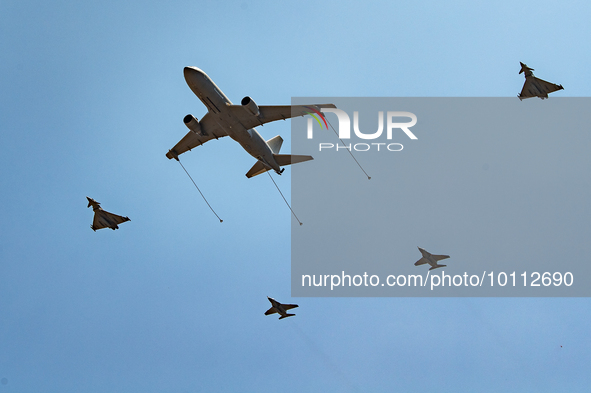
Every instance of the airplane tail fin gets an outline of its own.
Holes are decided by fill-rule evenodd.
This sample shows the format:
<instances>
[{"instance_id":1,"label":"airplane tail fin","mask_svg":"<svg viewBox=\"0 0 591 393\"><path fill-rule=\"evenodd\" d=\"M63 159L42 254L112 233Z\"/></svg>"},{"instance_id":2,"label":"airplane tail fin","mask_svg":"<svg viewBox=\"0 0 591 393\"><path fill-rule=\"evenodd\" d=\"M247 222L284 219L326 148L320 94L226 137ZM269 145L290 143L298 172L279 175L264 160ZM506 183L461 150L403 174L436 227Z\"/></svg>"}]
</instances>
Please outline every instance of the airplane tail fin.
<instances>
[{"instance_id":1,"label":"airplane tail fin","mask_svg":"<svg viewBox=\"0 0 591 393\"><path fill-rule=\"evenodd\" d=\"M525 64L521 62L520 61L521 69L519 73L520 74L525 72L525 75L528 76L533 75L532 71L534 71L534 69L529 67Z\"/></svg>"},{"instance_id":2,"label":"airplane tail fin","mask_svg":"<svg viewBox=\"0 0 591 393\"><path fill-rule=\"evenodd\" d=\"M283 141L283 139L279 135L274 137L267 141L267 143L271 149L274 154L278 154L280 151Z\"/></svg>"},{"instance_id":3,"label":"airplane tail fin","mask_svg":"<svg viewBox=\"0 0 591 393\"><path fill-rule=\"evenodd\" d=\"M288 318L287 317L295 316L295 314L286 314L282 316L278 319Z\"/></svg>"}]
</instances>

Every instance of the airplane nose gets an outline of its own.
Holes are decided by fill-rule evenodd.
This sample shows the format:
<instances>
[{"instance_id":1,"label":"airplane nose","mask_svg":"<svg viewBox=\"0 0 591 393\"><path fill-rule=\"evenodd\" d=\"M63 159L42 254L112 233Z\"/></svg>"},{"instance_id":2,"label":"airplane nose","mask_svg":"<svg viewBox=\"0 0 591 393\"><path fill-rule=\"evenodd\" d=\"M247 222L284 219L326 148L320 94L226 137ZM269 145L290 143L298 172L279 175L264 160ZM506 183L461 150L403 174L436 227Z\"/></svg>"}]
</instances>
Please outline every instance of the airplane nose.
<instances>
[{"instance_id":1,"label":"airplane nose","mask_svg":"<svg viewBox=\"0 0 591 393\"><path fill-rule=\"evenodd\" d=\"M185 79L188 80L194 76L195 70L191 67L184 67L184 69L183 71Z\"/></svg>"},{"instance_id":2,"label":"airplane nose","mask_svg":"<svg viewBox=\"0 0 591 393\"><path fill-rule=\"evenodd\" d=\"M184 74L185 78L190 77L195 77L199 75L203 75L204 73L203 71L196 67L192 67L189 66L185 67L184 68Z\"/></svg>"},{"instance_id":3,"label":"airplane nose","mask_svg":"<svg viewBox=\"0 0 591 393\"><path fill-rule=\"evenodd\" d=\"M191 89L195 92L195 89L202 83L204 72L196 67L184 67L184 76L187 83Z\"/></svg>"}]
</instances>

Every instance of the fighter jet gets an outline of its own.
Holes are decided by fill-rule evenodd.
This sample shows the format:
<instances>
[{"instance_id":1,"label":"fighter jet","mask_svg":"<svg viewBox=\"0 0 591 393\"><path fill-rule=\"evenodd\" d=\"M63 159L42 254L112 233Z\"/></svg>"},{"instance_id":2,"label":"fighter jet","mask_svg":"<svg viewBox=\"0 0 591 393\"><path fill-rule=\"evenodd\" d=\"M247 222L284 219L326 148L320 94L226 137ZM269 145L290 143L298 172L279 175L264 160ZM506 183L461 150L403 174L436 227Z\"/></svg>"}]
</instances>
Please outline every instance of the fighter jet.
<instances>
[{"instance_id":1,"label":"fighter jet","mask_svg":"<svg viewBox=\"0 0 591 393\"><path fill-rule=\"evenodd\" d=\"M129 221L131 220L127 217L124 217L108 212L104 210L100 207L100 203L91 198L87 197L88 203L88 207L93 206L94 215L93 224L90 226L93 231L104 228L110 228L114 230L118 229L118 224Z\"/></svg>"},{"instance_id":2,"label":"fighter jet","mask_svg":"<svg viewBox=\"0 0 591 393\"><path fill-rule=\"evenodd\" d=\"M450 257L447 255L438 255L432 254L423 249L419 247L418 248L422 255L422 258L415 262L415 266L423 265L428 263L432 267L428 270L432 270L438 268L448 266L446 265L440 265L436 262Z\"/></svg>"},{"instance_id":3,"label":"fighter jet","mask_svg":"<svg viewBox=\"0 0 591 393\"><path fill-rule=\"evenodd\" d=\"M239 143L250 155L257 159L257 163L245 174L249 178L261 174L272 169L279 175L283 172L282 166L293 164L314 159L310 156L279 154L283 140L279 135L267 141L263 139L254 127L274 121L313 113L322 117L321 108L336 108L333 104L286 106L259 106L248 96L243 98L240 105L233 105L206 73L195 67L184 67L184 77L189 87L208 109L208 113L199 121L191 114L184 117L183 121L190 131L165 155L170 159L174 158L178 160L179 155L205 143L210 140L228 136Z\"/></svg>"},{"instance_id":4,"label":"fighter jet","mask_svg":"<svg viewBox=\"0 0 591 393\"><path fill-rule=\"evenodd\" d=\"M272 307L265 312L265 315L269 315L271 314L278 313L281 315L279 319L281 319L286 318L291 316L295 316L295 314L289 314L288 315L287 310L298 307L298 305L292 304L282 304L275 300L275 299L268 297L268 300L272 303Z\"/></svg>"},{"instance_id":5,"label":"fighter jet","mask_svg":"<svg viewBox=\"0 0 591 393\"><path fill-rule=\"evenodd\" d=\"M523 63L520 62L521 68L519 74L525 73L525 82L521 92L517 97L521 100L533 97L538 97L542 99L548 99L548 94L555 91L564 89L562 85L557 85L543 80L533 76L533 70L535 69L529 67Z\"/></svg>"}]
</instances>

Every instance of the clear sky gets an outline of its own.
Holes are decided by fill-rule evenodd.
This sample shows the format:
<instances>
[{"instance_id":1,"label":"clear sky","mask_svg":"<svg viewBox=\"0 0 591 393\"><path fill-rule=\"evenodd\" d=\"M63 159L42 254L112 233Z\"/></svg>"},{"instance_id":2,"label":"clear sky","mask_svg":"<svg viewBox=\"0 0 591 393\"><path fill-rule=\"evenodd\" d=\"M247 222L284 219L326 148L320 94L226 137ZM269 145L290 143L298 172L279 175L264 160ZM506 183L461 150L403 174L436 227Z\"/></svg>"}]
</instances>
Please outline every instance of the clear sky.
<instances>
[{"instance_id":1,"label":"clear sky","mask_svg":"<svg viewBox=\"0 0 591 393\"><path fill-rule=\"evenodd\" d=\"M590 384L591 341L589 335L589 298L536 299L290 298L290 213L266 175L247 180L244 175L255 161L229 138L211 142L182 156L183 162L225 223L218 223L178 164L164 155L187 131L181 120L189 112L201 119L206 109L185 84L182 69L190 65L203 69L235 104L248 94L259 104L289 104L292 96L515 97L521 90L524 75L518 75L520 60L535 68L535 75L566 87L551 97L589 97L591 53L588 49L590 4L586 2L523 1L517 2L342 2L198 2L20 1L4 0L0 5L0 222L0 392L86 392L313 391L514 392L587 391ZM132 218L117 230L91 231L92 214L84 196L98 200L106 210ZM300 304L295 317L280 321L262 314L269 306L266 296ZM289 152L289 121L258 128L264 138L283 135ZM290 190L290 168L276 181L287 195ZM580 258L587 259L588 246L581 244ZM580 215L589 217L588 207Z\"/></svg>"}]
</instances>

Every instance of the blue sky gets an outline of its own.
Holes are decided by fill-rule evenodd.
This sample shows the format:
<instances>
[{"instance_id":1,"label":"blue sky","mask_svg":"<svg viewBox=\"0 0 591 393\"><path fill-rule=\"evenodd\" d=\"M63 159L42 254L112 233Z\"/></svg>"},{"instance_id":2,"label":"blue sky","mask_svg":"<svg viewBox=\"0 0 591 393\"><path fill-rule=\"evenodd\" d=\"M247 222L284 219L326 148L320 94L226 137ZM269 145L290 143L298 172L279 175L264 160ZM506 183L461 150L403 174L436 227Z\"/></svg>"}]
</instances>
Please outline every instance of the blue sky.
<instances>
[{"instance_id":1,"label":"blue sky","mask_svg":"<svg viewBox=\"0 0 591 393\"><path fill-rule=\"evenodd\" d=\"M259 104L289 104L291 96L515 97L521 89L524 75L518 75L520 60L535 68L536 76L565 86L555 97L588 97L591 84L585 73L591 63L588 47L590 5L585 2L414 2L410 3L280 2L49 2L8 0L0 3L0 147L0 217L3 223L0 250L0 392L79 391L97 392L300 391L430 391L449 392L586 391L590 383L589 299L424 299L290 298L290 214L268 177L245 178L254 160L230 139L214 141L181 157L183 162L225 223L218 223L178 164L164 155L187 131L181 120L189 112L201 119L206 109L186 86L181 69L189 65L203 69L235 104L248 94ZM96 198L105 209L132 218L117 231L92 231L85 196ZM280 321L262 314L269 306L266 296L300 304L296 317ZM264 138L283 135L289 152L289 121L259 128ZM277 183L288 194L290 190L289 167Z\"/></svg>"}]
</instances>

